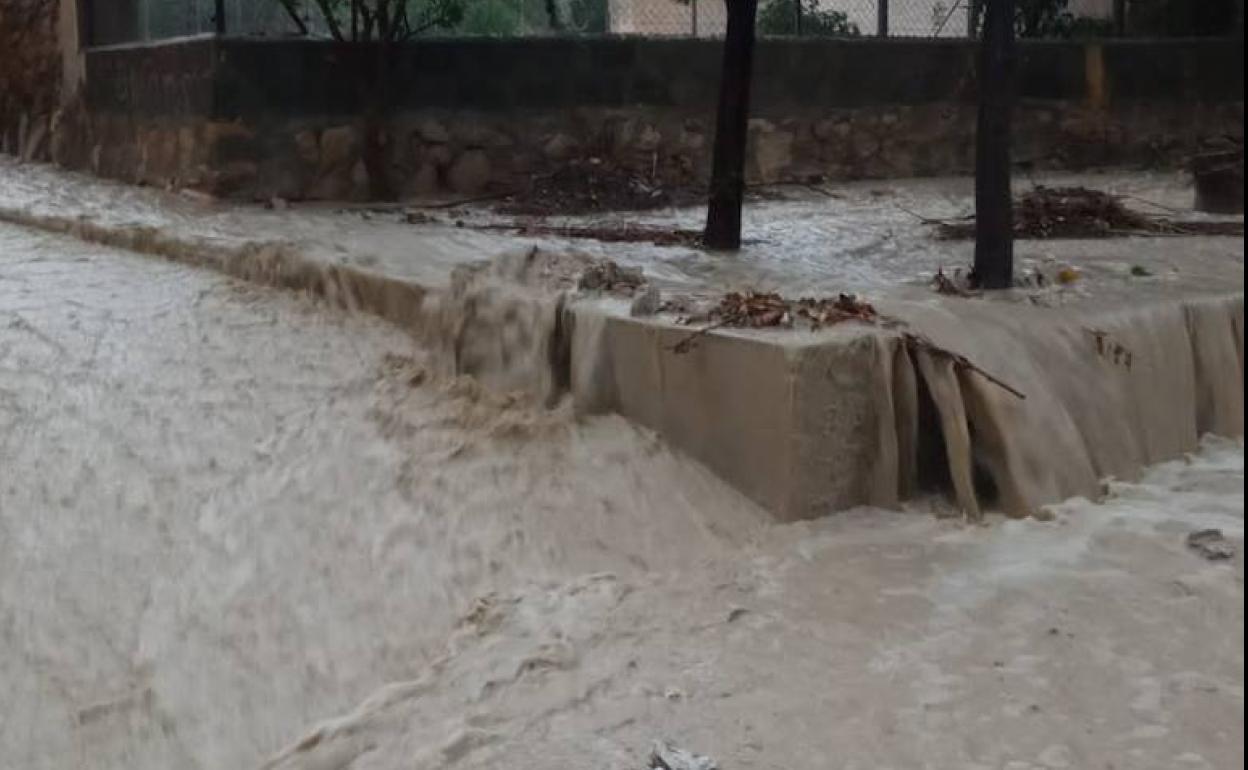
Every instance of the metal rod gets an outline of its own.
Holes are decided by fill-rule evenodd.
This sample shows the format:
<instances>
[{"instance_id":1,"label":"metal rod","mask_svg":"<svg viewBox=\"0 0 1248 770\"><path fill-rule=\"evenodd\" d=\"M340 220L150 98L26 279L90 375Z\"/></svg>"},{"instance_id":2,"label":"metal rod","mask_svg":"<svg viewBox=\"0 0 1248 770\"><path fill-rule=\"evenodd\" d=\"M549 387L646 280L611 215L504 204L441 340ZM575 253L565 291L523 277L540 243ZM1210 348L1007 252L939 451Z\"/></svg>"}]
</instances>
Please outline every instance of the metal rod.
<instances>
[{"instance_id":1,"label":"metal rod","mask_svg":"<svg viewBox=\"0 0 1248 770\"><path fill-rule=\"evenodd\" d=\"M217 36L222 38L226 33L226 17L225 0L215 0L214 17L213 16L214 26L214 31Z\"/></svg>"},{"instance_id":2,"label":"metal rod","mask_svg":"<svg viewBox=\"0 0 1248 770\"><path fill-rule=\"evenodd\" d=\"M889 0L877 0L877 9L878 13L877 22L877 35L882 38L888 37L889 33Z\"/></svg>"},{"instance_id":3,"label":"metal rod","mask_svg":"<svg viewBox=\"0 0 1248 770\"><path fill-rule=\"evenodd\" d=\"M956 1L949 9L934 30L933 35L935 37L939 37L941 36L949 21L960 6ZM968 13L970 12L968 7Z\"/></svg>"}]
</instances>

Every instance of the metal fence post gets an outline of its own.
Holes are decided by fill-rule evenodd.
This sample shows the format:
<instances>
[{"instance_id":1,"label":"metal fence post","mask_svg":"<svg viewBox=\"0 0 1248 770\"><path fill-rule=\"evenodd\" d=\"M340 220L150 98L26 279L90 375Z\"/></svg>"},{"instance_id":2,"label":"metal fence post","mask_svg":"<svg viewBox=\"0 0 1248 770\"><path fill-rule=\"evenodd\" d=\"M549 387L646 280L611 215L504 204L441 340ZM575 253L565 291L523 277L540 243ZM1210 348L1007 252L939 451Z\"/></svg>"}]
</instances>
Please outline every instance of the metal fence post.
<instances>
[{"instance_id":1,"label":"metal fence post","mask_svg":"<svg viewBox=\"0 0 1248 770\"><path fill-rule=\"evenodd\" d=\"M215 0L214 17L214 31L216 36L221 37L226 34L226 17L225 0Z\"/></svg>"},{"instance_id":2,"label":"metal fence post","mask_svg":"<svg viewBox=\"0 0 1248 770\"><path fill-rule=\"evenodd\" d=\"M888 37L889 33L889 0L877 0L877 36L884 38Z\"/></svg>"},{"instance_id":3,"label":"metal fence post","mask_svg":"<svg viewBox=\"0 0 1248 770\"><path fill-rule=\"evenodd\" d=\"M801 36L803 33L803 15L802 0L794 0L794 22L795 26L794 29L796 35Z\"/></svg>"},{"instance_id":4,"label":"metal fence post","mask_svg":"<svg viewBox=\"0 0 1248 770\"><path fill-rule=\"evenodd\" d=\"M691 0L690 4L691 10L691 35L694 39L698 37L698 0Z\"/></svg>"},{"instance_id":5,"label":"metal fence post","mask_svg":"<svg viewBox=\"0 0 1248 770\"><path fill-rule=\"evenodd\" d=\"M1112 14L1114 33L1116 36L1123 37L1126 33L1126 0L1114 0Z\"/></svg>"}]
</instances>

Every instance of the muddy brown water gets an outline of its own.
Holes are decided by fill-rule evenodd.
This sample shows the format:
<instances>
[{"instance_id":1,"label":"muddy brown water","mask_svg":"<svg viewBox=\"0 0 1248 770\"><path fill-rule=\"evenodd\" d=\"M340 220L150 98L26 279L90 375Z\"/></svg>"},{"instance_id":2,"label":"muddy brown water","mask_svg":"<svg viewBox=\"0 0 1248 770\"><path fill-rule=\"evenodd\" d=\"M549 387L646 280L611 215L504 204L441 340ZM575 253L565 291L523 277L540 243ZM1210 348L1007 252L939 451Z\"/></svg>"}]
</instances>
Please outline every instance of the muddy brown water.
<instances>
[{"instance_id":1,"label":"muddy brown water","mask_svg":"<svg viewBox=\"0 0 1248 770\"><path fill-rule=\"evenodd\" d=\"M669 738L736 767L914 767L1221 767L1242 764L1242 556L1218 567L1195 559L1181 543L1190 528L1222 528L1242 550L1242 441L1207 440L1194 459L1157 468L1138 483L1115 483L1103 505L1076 500L1057 507L1054 523L1016 522L972 529L931 516L948 505L926 500L910 512L865 510L827 521L783 526L657 437L616 417L580 415L566 399L549 408L527 383L551 369L540 345L556 315L529 294L510 294L514 272L465 286L479 335L452 296L439 306L451 334L424 345L378 320L178 265L0 225L0 678L10 696L0 714L1 767L372 767L640 767L652 740ZM1200 339L1215 339L1207 364L1242 374L1242 298L1237 328L1221 309L1130 332L1191 356L1171 373L1178 390L1226 386L1227 376L1200 377ZM1009 335L987 336L980 347L994 363L1033 368L1061 404L1082 404L1087 379L1056 364L1087 339L1043 339L1021 360ZM1123 421L1081 414L1095 429L1040 426L1016 477L1037 484L1029 451L1055 452L1096 486L1095 450ZM525 397L446 372L445 340L482 380L524 385ZM1218 246L1207 257L1183 255L1202 280L1218 281ZM1118 261L1102 260L1105 297L1127 292ZM1140 404L1163 411L1175 390L1146 388ZM934 334L956 322L920 301ZM1200 426L1232 415L1192 415L1191 449Z\"/></svg>"}]
</instances>

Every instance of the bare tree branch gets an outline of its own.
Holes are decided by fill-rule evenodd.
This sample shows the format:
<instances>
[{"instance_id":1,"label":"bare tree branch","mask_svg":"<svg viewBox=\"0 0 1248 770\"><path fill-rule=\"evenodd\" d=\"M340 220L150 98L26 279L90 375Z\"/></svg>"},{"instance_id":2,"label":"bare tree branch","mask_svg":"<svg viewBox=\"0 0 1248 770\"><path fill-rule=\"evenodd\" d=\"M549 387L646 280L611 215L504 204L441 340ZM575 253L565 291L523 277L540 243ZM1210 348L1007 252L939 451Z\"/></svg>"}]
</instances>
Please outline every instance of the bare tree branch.
<instances>
[{"instance_id":1,"label":"bare tree branch","mask_svg":"<svg viewBox=\"0 0 1248 770\"><path fill-rule=\"evenodd\" d=\"M400 2L395 27L396 31L394 37L396 41L405 41L411 39L411 22L409 16L409 9L408 2Z\"/></svg>"},{"instance_id":2,"label":"bare tree branch","mask_svg":"<svg viewBox=\"0 0 1248 770\"><path fill-rule=\"evenodd\" d=\"M304 36L308 36L309 32L306 24L303 19L299 16L297 7L295 5L295 0L278 0L290 18L295 24L300 34Z\"/></svg>"},{"instance_id":3,"label":"bare tree branch","mask_svg":"<svg viewBox=\"0 0 1248 770\"><path fill-rule=\"evenodd\" d=\"M393 28L389 5L389 0L376 0L377 6L376 14L377 22L377 39L382 43L390 41Z\"/></svg>"},{"instance_id":4,"label":"bare tree branch","mask_svg":"<svg viewBox=\"0 0 1248 770\"><path fill-rule=\"evenodd\" d=\"M325 20L328 27L333 38L340 42L344 42L342 31L330 4L330 0L315 0L315 2ZM350 0L353 5L359 0Z\"/></svg>"},{"instance_id":5,"label":"bare tree branch","mask_svg":"<svg viewBox=\"0 0 1248 770\"><path fill-rule=\"evenodd\" d=\"M454 24L457 20L451 4L435 0L431 4L434 10L428 10L428 6L423 10L419 21L414 23L409 19L405 19L405 28L402 34L396 39L405 42L433 29ZM407 9L405 5L404 12L406 17Z\"/></svg>"}]
</instances>

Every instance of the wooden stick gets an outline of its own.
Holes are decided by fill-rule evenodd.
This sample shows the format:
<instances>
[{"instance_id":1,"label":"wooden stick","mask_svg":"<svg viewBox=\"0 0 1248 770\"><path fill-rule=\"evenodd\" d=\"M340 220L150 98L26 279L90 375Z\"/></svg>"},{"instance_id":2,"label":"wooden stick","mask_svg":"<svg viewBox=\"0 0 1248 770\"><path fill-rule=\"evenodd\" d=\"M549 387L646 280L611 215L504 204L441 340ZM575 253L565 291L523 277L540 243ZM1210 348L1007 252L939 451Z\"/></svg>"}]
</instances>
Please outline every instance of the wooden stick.
<instances>
[{"instance_id":1,"label":"wooden stick","mask_svg":"<svg viewBox=\"0 0 1248 770\"><path fill-rule=\"evenodd\" d=\"M415 211L449 209L471 204L503 198L515 194L516 190L509 190L479 196L449 201L427 204L409 205L408 208Z\"/></svg>"},{"instance_id":2,"label":"wooden stick","mask_svg":"<svg viewBox=\"0 0 1248 770\"><path fill-rule=\"evenodd\" d=\"M693 347L696 340L712 331L729 325L731 319L721 319L721 320L703 327L695 331L673 345L668 350L677 354L683 354L689 352Z\"/></svg>"},{"instance_id":3,"label":"wooden stick","mask_svg":"<svg viewBox=\"0 0 1248 770\"><path fill-rule=\"evenodd\" d=\"M999 387L1021 400L1027 398L1024 394L976 365L964 356L945 349L937 345L929 339L917 334L906 332L902 336L907 345L924 349L932 353L948 357L952 359L957 367L975 372L993 384Z\"/></svg>"}]
</instances>

